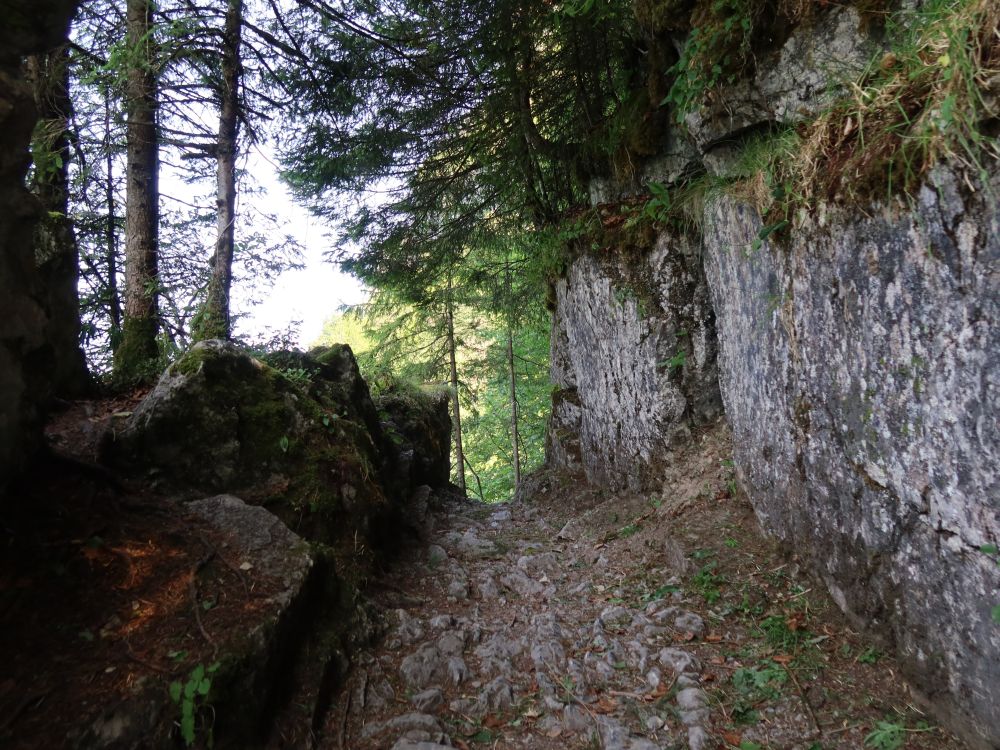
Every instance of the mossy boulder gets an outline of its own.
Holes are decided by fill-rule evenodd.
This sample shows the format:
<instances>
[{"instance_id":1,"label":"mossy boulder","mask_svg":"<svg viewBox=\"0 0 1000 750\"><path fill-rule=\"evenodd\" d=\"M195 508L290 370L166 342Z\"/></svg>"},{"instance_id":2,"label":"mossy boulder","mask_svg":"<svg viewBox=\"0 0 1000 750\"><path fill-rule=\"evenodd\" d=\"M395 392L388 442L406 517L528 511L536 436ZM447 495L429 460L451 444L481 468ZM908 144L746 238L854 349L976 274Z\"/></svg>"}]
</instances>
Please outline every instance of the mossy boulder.
<instances>
[{"instance_id":1,"label":"mossy boulder","mask_svg":"<svg viewBox=\"0 0 1000 750\"><path fill-rule=\"evenodd\" d=\"M387 451L393 458L392 462L396 468L395 481L400 481L411 487L423 485L442 487L448 484L450 476L451 415L449 409L449 395L447 389L424 390L398 382L383 389L374 402L381 421L381 426L388 442Z\"/></svg>"},{"instance_id":2,"label":"mossy boulder","mask_svg":"<svg viewBox=\"0 0 1000 750\"><path fill-rule=\"evenodd\" d=\"M308 355L296 351L269 355L270 365L225 341L204 341L194 346L165 371L154 389L106 445L106 459L124 472L153 476L166 489L192 495L229 492L268 507L300 535L330 544L347 537L368 540L371 529L381 531L415 487L409 482L387 482L384 477L410 476L396 465L399 455L384 432L375 406L349 347L331 346ZM419 399L410 403L419 416L402 420L417 425L423 420ZM430 441L442 455L446 464L449 445ZM420 473L421 481L432 475Z\"/></svg>"}]
</instances>

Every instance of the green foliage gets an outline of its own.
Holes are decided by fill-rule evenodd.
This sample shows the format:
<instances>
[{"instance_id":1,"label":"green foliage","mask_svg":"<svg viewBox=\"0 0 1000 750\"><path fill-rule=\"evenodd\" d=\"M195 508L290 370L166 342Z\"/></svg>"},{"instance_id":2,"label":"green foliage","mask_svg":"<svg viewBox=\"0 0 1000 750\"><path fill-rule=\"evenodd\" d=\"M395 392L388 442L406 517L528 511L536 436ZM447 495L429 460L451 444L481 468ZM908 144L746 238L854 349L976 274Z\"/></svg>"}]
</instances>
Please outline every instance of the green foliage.
<instances>
[{"instance_id":1,"label":"green foliage","mask_svg":"<svg viewBox=\"0 0 1000 750\"><path fill-rule=\"evenodd\" d=\"M897 750L905 744L906 738L905 727L901 724L888 721L879 721L876 726L864 739L864 746L876 750Z\"/></svg>"},{"instance_id":2,"label":"green foliage","mask_svg":"<svg viewBox=\"0 0 1000 750\"><path fill-rule=\"evenodd\" d=\"M750 0L710 0L701 10L676 62L667 73L674 79L663 104L671 104L678 124L703 101L708 92L725 83L733 83L751 60L751 42L761 3Z\"/></svg>"},{"instance_id":3,"label":"green foliage","mask_svg":"<svg viewBox=\"0 0 1000 750\"><path fill-rule=\"evenodd\" d=\"M169 694L171 699L180 709L180 733L185 745L189 747L194 744L197 734L197 722L201 708L207 707L207 699L212 687L212 676L219 668L221 664L217 662L207 667L203 664L198 664L190 673L185 681L175 681L169 684ZM207 733L207 743L210 748L213 743L211 723L204 729Z\"/></svg>"},{"instance_id":4,"label":"green foliage","mask_svg":"<svg viewBox=\"0 0 1000 750\"><path fill-rule=\"evenodd\" d=\"M737 696L731 711L732 718L739 723L754 724L759 720L759 715L755 707L762 702L780 698L784 686L788 680L788 674L782 666L765 659L757 666L739 668L733 674L731 681Z\"/></svg>"},{"instance_id":5,"label":"green foliage","mask_svg":"<svg viewBox=\"0 0 1000 750\"><path fill-rule=\"evenodd\" d=\"M692 578L691 583L694 590L701 594L707 604L712 604L719 600L722 594L720 586L726 583L726 579L716 572L717 563L712 561L701 568Z\"/></svg>"},{"instance_id":6,"label":"green foliage","mask_svg":"<svg viewBox=\"0 0 1000 750\"><path fill-rule=\"evenodd\" d=\"M882 658L883 654L879 649L872 647L867 647L857 656L859 663L870 664L875 664Z\"/></svg>"}]
</instances>

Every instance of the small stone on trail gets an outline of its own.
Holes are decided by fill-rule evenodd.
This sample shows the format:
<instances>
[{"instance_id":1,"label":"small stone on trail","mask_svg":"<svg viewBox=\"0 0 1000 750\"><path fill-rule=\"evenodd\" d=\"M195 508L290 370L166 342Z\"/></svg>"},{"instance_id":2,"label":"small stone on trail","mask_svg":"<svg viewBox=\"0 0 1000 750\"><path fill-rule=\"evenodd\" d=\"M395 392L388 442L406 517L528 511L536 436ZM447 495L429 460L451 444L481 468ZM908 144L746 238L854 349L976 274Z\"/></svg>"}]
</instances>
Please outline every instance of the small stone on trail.
<instances>
[{"instance_id":1,"label":"small stone on trail","mask_svg":"<svg viewBox=\"0 0 1000 750\"><path fill-rule=\"evenodd\" d=\"M430 688L412 696L411 702L417 710L423 713L427 713L435 710L444 703L443 694L440 688Z\"/></svg>"}]
</instances>

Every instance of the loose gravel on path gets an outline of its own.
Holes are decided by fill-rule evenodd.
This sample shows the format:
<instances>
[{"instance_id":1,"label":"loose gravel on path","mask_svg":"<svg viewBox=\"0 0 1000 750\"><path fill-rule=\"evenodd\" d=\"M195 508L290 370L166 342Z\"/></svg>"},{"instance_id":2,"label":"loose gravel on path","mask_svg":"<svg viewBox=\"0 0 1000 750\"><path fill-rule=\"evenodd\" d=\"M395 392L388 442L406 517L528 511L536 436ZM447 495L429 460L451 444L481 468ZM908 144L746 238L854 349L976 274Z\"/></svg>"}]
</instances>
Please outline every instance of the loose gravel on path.
<instances>
[{"instance_id":1,"label":"loose gravel on path","mask_svg":"<svg viewBox=\"0 0 1000 750\"><path fill-rule=\"evenodd\" d=\"M347 749L436 750L443 748L595 748L621 750L794 748L804 750L874 747L962 748L921 714L897 677L892 660L848 626L824 592L762 536L745 501L734 495L726 432L722 426L695 438L668 471L664 491L644 495L604 493L565 476L537 475L512 503L498 506L418 498L416 520L422 538L376 586L376 599L386 611L387 632L374 648L359 657L323 733L322 747Z\"/></svg>"}]
</instances>

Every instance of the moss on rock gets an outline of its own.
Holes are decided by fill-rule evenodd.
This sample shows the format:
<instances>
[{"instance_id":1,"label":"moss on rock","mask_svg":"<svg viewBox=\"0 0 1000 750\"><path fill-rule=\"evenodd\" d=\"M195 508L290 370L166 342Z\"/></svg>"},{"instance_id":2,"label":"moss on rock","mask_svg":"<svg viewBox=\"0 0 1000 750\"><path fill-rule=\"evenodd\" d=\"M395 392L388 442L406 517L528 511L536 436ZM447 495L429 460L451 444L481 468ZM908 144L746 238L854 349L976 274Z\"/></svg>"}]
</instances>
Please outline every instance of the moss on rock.
<instances>
[{"instance_id":1,"label":"moss on rock","mask_svg":"<svg viewBox=\"0 0 1000 750\"><path fill-rule=\"evenodd\" d=\"M268 355L268 365L228 342L208 341L195 345L164 372L157 385L107 447L109 461L128 471L152 473L164 487L188 493L231 492L268 507L294 530L308 538L334 544L346 538L366 540L372 527L388 520L417 483L446 484L449 442L432 418L434 399L417 395L392 405L394 422L410 444L421 443L419 471L411 470L414 452L405 456L385 433L378 412L348 346L327 347L309 356L298 351ZM424 429L434 437L421 439ZM445 472L427 469L443 465ZM436 409L447 416L446 407Z\"/></svg>"}]
</instances>

